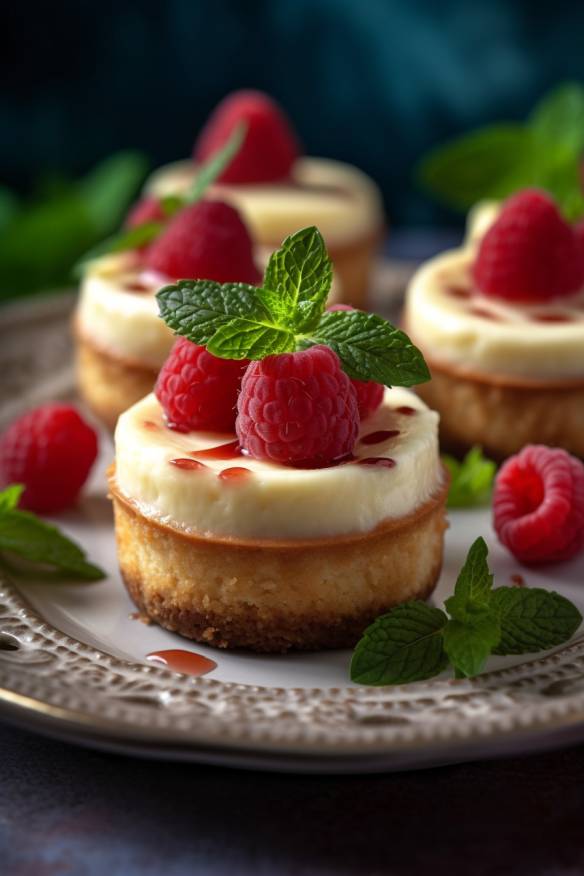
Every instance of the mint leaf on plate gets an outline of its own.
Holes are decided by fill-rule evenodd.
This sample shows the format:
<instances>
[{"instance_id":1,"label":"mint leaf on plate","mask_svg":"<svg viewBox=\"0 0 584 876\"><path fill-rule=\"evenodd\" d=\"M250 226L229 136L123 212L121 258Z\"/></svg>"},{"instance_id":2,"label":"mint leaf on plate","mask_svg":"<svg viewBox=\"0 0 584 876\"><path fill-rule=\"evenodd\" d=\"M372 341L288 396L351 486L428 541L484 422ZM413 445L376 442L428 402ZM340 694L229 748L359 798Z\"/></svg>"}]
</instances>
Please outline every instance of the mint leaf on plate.
<instances>
[{"instance_id":1,"label":"mint leaf on plate","mask_svg":"<svg viewBox=\"0 0 584 876\"><path fill-rule=\"evenodd\" d=\"M566 598L555 592L537 588L499 587L492 592L492 607L499 620L501 631L501 639L493 653L502 655L532 653L552 648L565 642L576 632L582 621L582 616L578 609Z\"/></svg>"},{"instance_id":2,"label":"mint leaf on plate","mask_svg":"<svg viewBox=\"0 0 584 876\"><path fill-rule=\"evenodd\" d=\"M336 311L325 313L315 329L299 341L304 348L316 344L326 344L336 352L346 373L352 378L367 381L374 381L387 385L411 386L430 380L430 373L421 353L411 342L407 335L377 315L358 311Z\"/></svg>"},{"instance_id":3,"label":"mint leaf on plate","mask_svg":"<svg viewBox=\"0 0 584 876\"><path fill-rule=\"evenodd\" d=\"M387 614L380 617L366 629L353 654L350 672L352 682L371 685L405 684L433 677L447 667L448 660L443 648L442 633L448 620L445 613L422 602L411 602L396 607Z\"/></svg>"},{"instance_id":4,"label":"mint leaf on plate","mask_svg":"<svg viewBox=\"0 0 584 876\"><path fill-rule=\"evenodd\" d=\"M30 563L50 567L78 579L94 581L104 578L104 572L96 566L88 562L82 549L64 535L55 527L43 521L29 512L18 510L2 510L0 514L0 552L13 554Z\"/></svg>"},{"instance_id":5,"label":"mint leaf on plate","mask_svg":"<svg viewBox=\"0 0 584 876\"><path fill-rule=\"evenodd\" d=\"M458 576L455 586L454 594L445 601L445 607L452 617L464 623L469 623L483 616L489 609L493 576L490 572L487 561L488 551L486 543L483 538L479 536L470 548L463 566Z\"/></svg>"},{"instance_id":6,"label":"mint leaf on plate","mask_svg":"<svg viewBox=\"0 0 584 876\"><path fill-rule=\"evenodd\" d=\"M500 626L497 617L485 612L480 617L476 617L471 625L456 619L451 619L444 628L443 637L444 649L458 676L471 677L480 673L484 667L486 660L500 640L501 636Z\"/></svg>"},{"instance_id":7,"label":"mint leaf on plate","mask_svg":"<svg viewBox=\"0 0 584 876\"><path fill-rule=\"evenodd\" d=\"M447 504L451 508L463 508L479 506L489 502L497 464L483 456L481 448L475 445L466 455L461 462L450 455L443 455L442 460L449 471L451 478Z\"/></svg>"},{"instance_id":8,"label":"mint leaf on plate","mask_svg":"<svg viewBox=\"0 0 584 876\"><path fill-rule=\"evenodd\" d=\"M292 323L298 332L308 331L315 326L324 309L332 282L332 265L321 234L316 227L307 227L291 235L283 242L282 246L271 255L266 270L260 295L268 308L278 320Z\"/></svg>"}]
</instances>

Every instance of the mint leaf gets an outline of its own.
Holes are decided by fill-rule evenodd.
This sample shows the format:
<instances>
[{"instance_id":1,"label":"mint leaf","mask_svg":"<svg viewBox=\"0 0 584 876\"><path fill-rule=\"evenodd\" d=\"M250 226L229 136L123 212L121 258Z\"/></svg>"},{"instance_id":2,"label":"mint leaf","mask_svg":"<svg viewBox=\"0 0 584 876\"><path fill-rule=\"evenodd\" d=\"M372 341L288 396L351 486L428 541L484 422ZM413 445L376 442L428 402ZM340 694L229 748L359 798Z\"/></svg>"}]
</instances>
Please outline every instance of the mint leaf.
<instances>
[{"instance_id":1,"label":"mint leaf","mask_svg":"<svg viewBox=\"0 0 584 876\"><path fill-rule=\"evenodd\" d=\"M295 351L295 337L293 333L268 323L249 319L236 318L221 326L215 333L207 344L208 351L218 357L236 360L249 359L256 360L269 355Z\"/></svg>"},{"instance_id":2,"label":"mint leaf","mask_svg":"<svg viewBox=\"0 0 584 876\"><path fill-rule=\"evenodd\" d=\"M479 536L470 548L465 562L458 576L455 586L454 595L445 601L445 607L452 617L464 623L471 623L482 619L484 615L489 609L493 576L490 572L487 561L488 551L486 543L483 538Z\"/></svg>"},{"instance_id":3,"label":"mint leaf","mask_svg":"<svg viewBox=\"0 0 584 876\"><path fill-rule=\"evenodd\" d=\"M24 490L24 486L20 484L14 484L8 486L0 492L0 514L7 511L10 511L16 508L19 502L21 496Z\"/></svg>"},{"instance_id":4,"label":"mint leaf","mask_svg":"<svg viewBox=\"0 0 584 876\"><path fill-rule=\"evenodd\" d=\"M535 183L536 171L536 144L531 132L522 124L494 124L458 138L436 149L423 159L417 170L417 177L422 186L439 199L456 209L466 211L478 201L484 199L501 199L520 188Z\"/></svg>"},{"instance_id":5,"label":"mint leaf","mask_svg":"<svg viewBox=\"0 0 584 876\"><path fill-rule=\"evenodd\" d=\"M204 164L200 167L195 180L191 188L184 196L177 209L182 206L194 203L201 199L209 185L213 183L229 165L239 150L245 138L247 130L247 125L241 122L235 128L224 146L219 150Z\"/></svg>"},{"instance_id":6,"label":"mint leaf","mask_svg":"<svg viewBox=\"0 0 584 876\"><path fill-rule=\"evenodd\" d=\"M379 618L366 629L354 652L351 663L351 680L357 683L371 685L404 684L433 677L446 668L448 661L442 645L442 632L448 620L444 612L420 602L411 602L399 606Z\"/></svg>"},{"instance_id":7,"label":"mint leaf","mask_svg":"<svg viewBox=\"0 0 584 876\"><path fill-rule=\"evenodd\" d=\"M125 229L101 242L86 253L75 265L73 269L75 277L80 278L88 263L104 255L135 249L148 244L158 236L163 228L163 224L159 222L148 222L129 229Z\"/></svg>"},{"instance_id":8,"label":"mint leaf","mask_svg":"<svg viewBox=\"0 0 584 876\"><path fill-rule=\"evenodd\" d=\"M332 281L332 265L321 234L316 227L307 227L289 236L278 250L271 255L265 272L261 294L262 299L272 314L280 321L289 321L299 332L311 330L316 324L324 309Z\"/></svg>"},{"instance_id":9,"label":"mint leaf","mask_svg":"<svg viewBox=\"0 0 584 876\"><path fill-rule=\"evenodd\" d=\"M499 620L501 629L501 638L494 652L502 655L531 653L552 648L566 641L576 632L582 621L582 616L578 609L567 599L555 592L536 588L499 587L492 592L492 608Z\"/></svg>"},{"instance_id":10,"label":"mint leaf","mask_svg":"<svg viewBox=\"0 0 584 876\"><path fill-rule=\"evenodd\" d=\"M458 676L471 677L480 673L484 667L486 660L500 640L501 636L500 626L496 616L485 613L479 618L475 618L472 626L456 619L450 620L444 630L443 639L444 649Z\"/></svg>"},{"instance_id":11,"label":"mint leaf","mask_svg":"<svg viewBox=\"0 0 584 876\"><path fill-rule=\"evenodd\" d=\"M79 579L90 580L98 580L106 576L104 572L96 566L88 562L82 549L60 532L57 528L46 523L29 512L16 510L8 510L0 513L0 551L12 553L31 563L49 566Z\"/></svg>"},{"instance_id":12,"label":"mint leaf","mask_svg":"<svg viewBox=\"0 0 584 876\"><path fill-rule=\"evenodd\" d=\"M411 342L407 335L379 316L358 311L335 311L325 313L315 329L306 337L300 339L300 345L305 348L317 344L325 344L331 347L340 358L343 368L350 377L365 381L373 381L388 385L411 386L430 380L430 374L421 352Z\"/></svg>"},{"instance_id":13,"label":"mint leaf","mask_svg":"<svg viewBox=\"0 0 584 876\"><path fill-rule=\"evenodd\" d=\"M545 96L534 109L528 120L530 128L539 141L542 150L546 150L556 164L580 158L584 149L584 88L579 83L564 83Z\"/></svg>"},{"instance_id":14,"label":"mint leaf","mask_svg":"<svg viewBox=\"0 0 584 876\"><path fill-rule=\"evenodd\" d=\"M89 172L79 185L81 195L92 222L96 236L107 234L120 223L128 203L138 188L148 169L148 162L143 154L131 151L123 151L107 158Z\"/></svg>"},{"instance_id":15,"label":"mint leaf","mask_svg":"<svg viewBox=\"0 0 584 876\"><path fill-rule=\"evenodd\" d=\"M451 478L447 504L452 508L459 508L472 507L487 504L490 498L494 478L496 471L496 464L483 456L481 448L476 445L467 453L462 462L449 455L443 455L442 460L449 471Z\"/></svg>"}]
</instances>

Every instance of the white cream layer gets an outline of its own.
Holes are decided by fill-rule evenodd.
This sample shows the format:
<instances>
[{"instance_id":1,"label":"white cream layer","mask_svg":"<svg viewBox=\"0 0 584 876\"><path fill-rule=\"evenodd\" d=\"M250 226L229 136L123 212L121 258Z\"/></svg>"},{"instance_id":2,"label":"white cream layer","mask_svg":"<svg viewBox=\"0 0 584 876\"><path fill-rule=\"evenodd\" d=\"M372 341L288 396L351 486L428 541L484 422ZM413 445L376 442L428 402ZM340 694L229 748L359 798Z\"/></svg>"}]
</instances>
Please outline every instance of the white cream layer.
<instances>
[{"instance_id":1,"label":"white cream layer","mask_svg":"<svg viewBox=\"0 0 584 876\"><path fill-rule=\"evenodd\" d=\"M408 331L429 358L464 367L475 372L518 376L533 379L555 379L584 378L584 293L561 299L557 298L544 305L517 305L477 294L468 298L457 295L455 290L472 291L471 267L477 251L473 245L445 253L429 261L417 271L410 283L406 298L405 319Z\"/></svg>"},{"instance_id":2,"label":"white cream layer","mask_svg":"<svg viewBox=\"0 0 584 876\"><path fill-rule=\"evenodd\" d=\"M323 158L300 158L293 167L293 182L259 184L217 185L211 187L208 194L223 198L236 206L242 213L249 226L253 236L259 243L273 246L278 245L285 237L303 227L317 225L329 246L342 245L359 240L380 230L384 220L380 193L374 182L364 173L351 165ZM197 174L197 165L187 160L166 165L155 172L148 181L146 189L150 194L161 196L183 192L191 185Z\"/></svg>"},{"instance_id":3,"label":"white cream layer","mask_svg":"<svg viewBox=\"0 0 584 876\"><path fill-rule=\"evenodd\" d=\"M172 464L171 459L196 457L196 451L222 444L235 437L206 433L178 433L165 428L160 406L153 395L148 396L121 415L115 432L117 488L146 516L193 533L241 539L283 539L314 538L371 531L384 520L398 518L414 511L436 493L442 482L437 433L438 415L430 410L411 392L401 389L387 390L381 408L361 426L361 437L382 430L399 430L399 435L374 444L356 443L355 454L358 458L389 457L396 462L393 468L347 463L332 468L301 470L242 457L231 460L214 460L201 457L207 468L200 470L184 470ZM217 477L222 470L238 466L248 468L252 474L241 480L228 481ZM413 416L397 412L400 405L415 409Z\"/></svg>"},{"instance_id":4,"label":"white cream layer","mask_svg":"<svg viewBox=\"0 0 584 876\"><path fill-rule=\"evenodd\" d=\"M126 253L99 258L89 267L82 282L77 311L77 325L81 335L106 353L141 366L158 370L164 362L174 341L174 336L160 317L155 293L173 280L143 270L137 261L135 254ZM256 250L256 262L261 268L266 264L271 254L271 249L263 247ZM339 285L334 277L328 302L335 303L339 298ZM137 283L147 288L137 291L130 288Z\"/></svg>"}]
</instances>

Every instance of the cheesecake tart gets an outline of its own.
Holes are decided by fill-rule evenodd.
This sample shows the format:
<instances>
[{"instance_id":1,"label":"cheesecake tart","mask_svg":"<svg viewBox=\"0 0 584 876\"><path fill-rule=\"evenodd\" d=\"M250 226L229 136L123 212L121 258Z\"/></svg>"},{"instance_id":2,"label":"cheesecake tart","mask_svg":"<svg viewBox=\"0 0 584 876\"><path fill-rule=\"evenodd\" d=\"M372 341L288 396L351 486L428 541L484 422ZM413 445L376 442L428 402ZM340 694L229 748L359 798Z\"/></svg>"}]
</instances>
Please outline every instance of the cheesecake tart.
<instances>
[{"instance_id":1,"label":"cheesecake tart","mask_svg":"<svg viewBox=\"0 0 584 876\"><path fill-rule=\"evenodd\" d=\"M257 243L271 251L287 236L302 226L315 225L321 230L333 263L339 289L339 300L361 308L365 305L374 260L384 233L384 219L381 195L375 183L356 167L339 161L302 155L296 136L279 108L267 96L257 92L241 91L229 96L217 107L196 142L192 159L175 162L158 169L147 182L146 194L158 198L183 192L192 186L198 175L200 164L225 142L238 124L246 125L245 141L237 157L211 188L211 194L234 204L246 220Z\"/></svg>"},{"instance_id":2,"label":"cheesecake tart","mask_svg":"<svg viewBox=\"0 0 584 876\"><path fill-rule=\"evenodd\" d=\"M546 195L529 190L512 198L499 212L492 204L476 214L465 247L433 258L414 275L406 295L405 324L431 366L432 380L418 389L423 399L440 414L441 439L444 446L457 454L478 443L495 459L505 458L530 443L557 446L584 457L584 248L575 232L561 218Z\"/></svg>"},{"instance_id":3,"label":"cheesecake tart","mask_svg":"<svg viewBox=\"0 0 584 876\"><path fill-rule=\"evenodd\" d=\"M180 335L159 375L154 392L120 415L115 433L115 463L110 476L120 568L127 588L142 613L154 621L185 636L217 646L269 652L351 646L374 617L397 603L431 595L441 570L447 481L438 453L438 416L407 388L385 388L375 378L412 385L428 378L425 362L408 337L381 318L346 308L324 311L332 272L323 242L316 229L307 228L288 239L270 261L262 287L183 281L157 293L162 316ZM280 287L276 298L268 283Z\"/></svg>"}]
</instances>

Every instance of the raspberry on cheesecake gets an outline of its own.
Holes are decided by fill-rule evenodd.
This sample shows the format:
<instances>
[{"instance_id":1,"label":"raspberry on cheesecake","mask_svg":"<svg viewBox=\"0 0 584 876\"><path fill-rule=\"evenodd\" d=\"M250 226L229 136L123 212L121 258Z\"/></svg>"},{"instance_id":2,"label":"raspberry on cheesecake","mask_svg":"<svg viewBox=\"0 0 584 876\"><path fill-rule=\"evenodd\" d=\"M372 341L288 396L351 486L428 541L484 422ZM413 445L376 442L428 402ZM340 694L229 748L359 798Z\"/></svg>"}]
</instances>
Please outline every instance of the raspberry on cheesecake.
<instances>
[{"instance_id":1,"label":"raspberry on cheesecake","mask_svg":"<svg viewBox=\"0 0 584 876\"><path fill-rule=\"evenodd\" d=\"M281 108L267 95L259 91L243 90L228 95L216 108L196 140L192 158L165 166L156 171L147 183L146 193L157 197L179 194L188 189L199 174L201 163L211 159L240 125L245 131L242 147L214 184L212 193L238 207L248 224L257 243L269 252L299 227L315 224L321 229L333 262L341 299L361 305L365 304L374 259L384 230L384 220L381 196L374 182L356 167L330 159L309 157L302 154L298 138Z\"/></svg>"},{"instance_id":2,"label":"raspberry on cheesecake","mask_svg":"<svg viewBox=\"0 0 584 876\"><path fill-rule=\"evenodd\" d=\"M553 200L543 192L528 189L511 197L496 211L488 204L486 221L477 213L473 230L463 247L432 259L414 275L406 296L405 323L432 367L432 380L420 388L420 395L441 414L441 440L453 452L461 452L478 443L492 458L503 459L528 444L556 445L578 456L584 456L584 244L578 231L561 216Z\"/></svg>"},{"instance_id":3,"label":"raspberry on cheesecake","mask_svg":"<svg viewBox=\"0 0 584 876\"><path fill-rule=\"evenodd\" d=\"M166 323L181 336L160 376L157 390L121 415L115 432L116 460L110 477L120 566L128 591L143 613L166 628L216 646L271 651L351 646L371 621L396 603L429 595L437 582L442 560L447 482L438 453L437 416L406 388L385 388L375 410L360 415L354 381L412 385L429 378L425 363L406 335L379 317L351 310L324 312L331 279L330 263L321 237L313 227L292 235L270 259L262 286L183 280L162 290L157 297ZM239 382L239 396L234 400L234 384ZM209 390L222 380L222 391Z\"/></svg>"}]
</instances>

